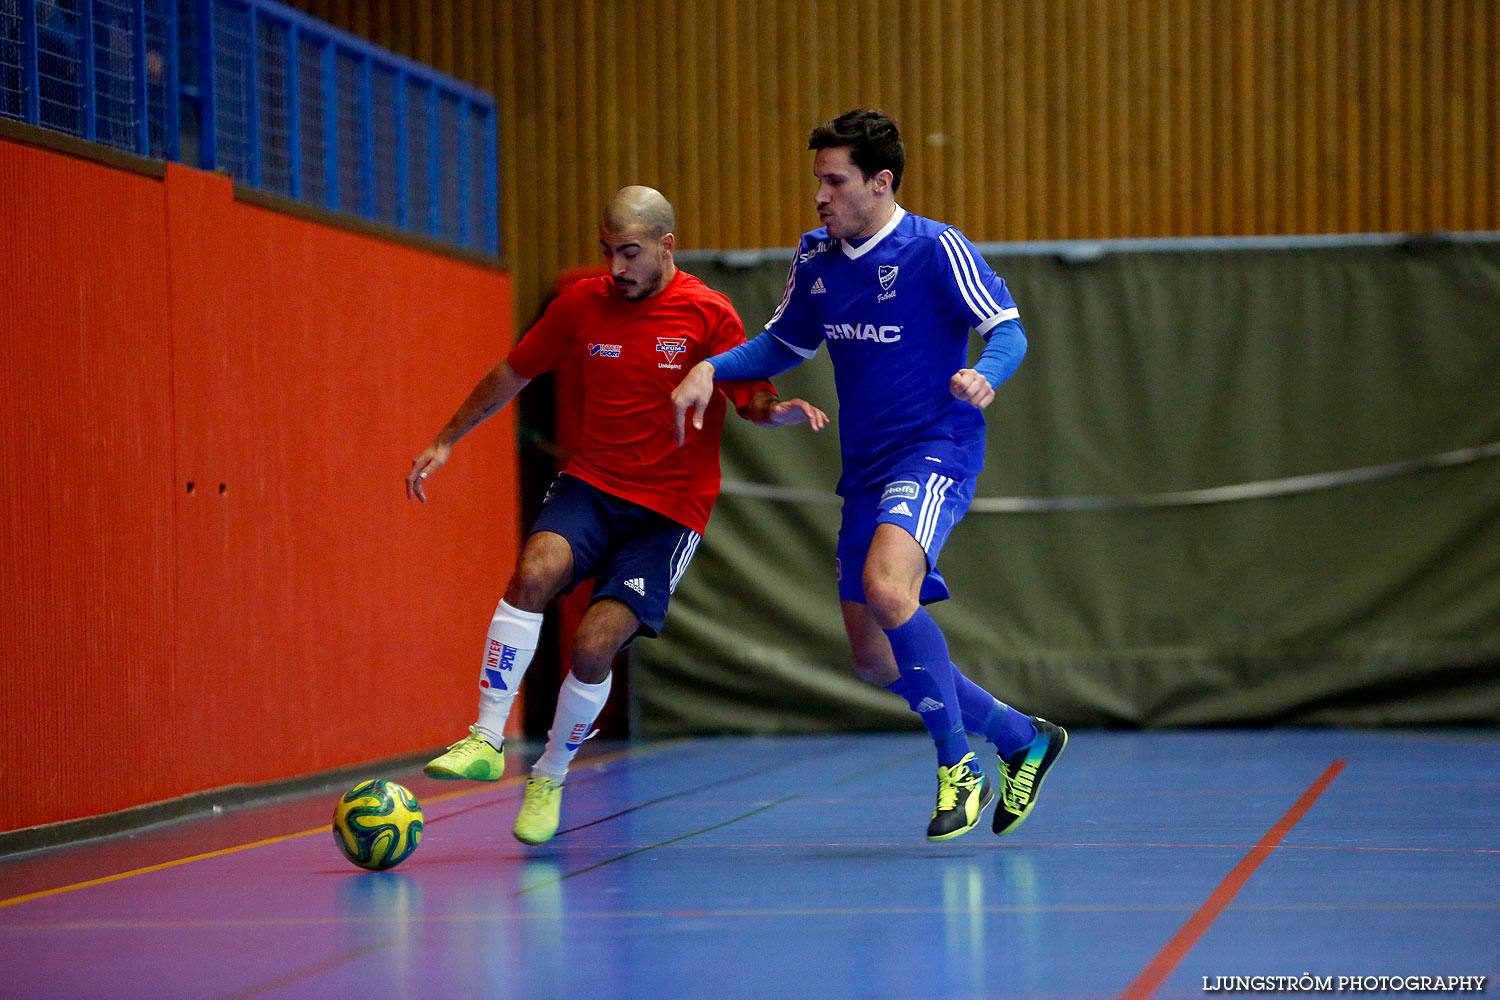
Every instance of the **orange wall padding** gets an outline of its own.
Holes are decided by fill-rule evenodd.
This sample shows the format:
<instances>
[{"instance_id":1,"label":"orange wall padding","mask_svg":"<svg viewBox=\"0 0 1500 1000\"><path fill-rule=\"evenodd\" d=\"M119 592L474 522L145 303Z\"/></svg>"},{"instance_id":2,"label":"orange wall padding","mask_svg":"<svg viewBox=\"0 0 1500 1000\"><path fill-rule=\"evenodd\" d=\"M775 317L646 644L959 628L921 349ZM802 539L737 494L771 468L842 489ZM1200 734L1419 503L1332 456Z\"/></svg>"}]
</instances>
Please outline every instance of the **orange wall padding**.
<instances>
[{"instance_id":1,"label":"orange wall padding","mask_svg":"<svg viewBox=\"0 0 1500 1000\"><path fill-rule=\"evenodd\" d=\"M6 472L0 494L0 788L0 830L143 802L121 792L122 785L140 786L147 796L158 781L157 767L180 732L159 724L172 700L173 622L176 594L172 483L172 412L167 254L161 183L0 141L0 463ZM90 811L84 801L110 802Z\"/></svg>"},{"instance_id":2,"label":"orange wall padding","mask_svg":"<svg viewBox=\"0 0 1500 1000\"><path fill-rule=\"evenodd\" d=\"M513 341L509 279L502 273L236 202L227 179L172 165L163 182L0 141L0 237L3 241L0 440L11 486L1 491L0 704L1 831L93 815L231 784L285 778L446 744L472 719L483 634L514 560L518 533L514 425L507 410L470 435L431 484L425 507L406 501L402 481L411 460Z\"/></svg>"}]
</instances>

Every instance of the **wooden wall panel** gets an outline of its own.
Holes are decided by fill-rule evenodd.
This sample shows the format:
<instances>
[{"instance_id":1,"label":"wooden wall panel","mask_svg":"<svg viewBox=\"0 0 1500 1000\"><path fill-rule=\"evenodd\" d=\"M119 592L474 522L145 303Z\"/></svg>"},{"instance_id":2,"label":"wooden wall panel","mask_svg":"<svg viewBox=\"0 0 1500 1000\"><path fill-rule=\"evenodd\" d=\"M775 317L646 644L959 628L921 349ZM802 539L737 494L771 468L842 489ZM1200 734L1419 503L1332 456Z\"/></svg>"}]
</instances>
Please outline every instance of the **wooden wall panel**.
<instances>
[{"instance_id":1,"label":"wooden wall panel","mask_svg":"<svg viewBox=\"0 0 1500 1000\"><path fill-rule=\"evenodd\" d=\"M659 186L678 206L680 243L684 248L785 247L814 222L804 136L815 122L855 105L880 105L898 117L908 141L909 175L901 196L910 209L959 224L976 241L1000 240L1500 228L1496 49L1500 0L854 0L665 0L649 6L603 0L438 0L392 5L381 0L297 0L309 12L492 91L501 105L502 236L524 319L559 271L595 257L594 220L603 200L622 183Z\"/></svg>"}]
</instances>

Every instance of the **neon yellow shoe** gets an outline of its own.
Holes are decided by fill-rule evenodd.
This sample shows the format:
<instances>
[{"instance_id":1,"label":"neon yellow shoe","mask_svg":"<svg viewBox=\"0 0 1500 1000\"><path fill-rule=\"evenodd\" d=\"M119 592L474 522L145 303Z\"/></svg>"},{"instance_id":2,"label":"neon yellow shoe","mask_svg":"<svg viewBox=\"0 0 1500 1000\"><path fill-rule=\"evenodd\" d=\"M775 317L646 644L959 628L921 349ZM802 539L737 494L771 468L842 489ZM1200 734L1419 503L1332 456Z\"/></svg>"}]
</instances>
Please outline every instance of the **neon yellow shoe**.
<instances>
[{"instance_id":1,"label":"neon yellow shoe","mask_svg":"<svg viewBox=\"0 0 1500 1000\"><path fill-rule=\"evenodd\" d=\"M975 766L975 758L972 752L950 767L939 767L937 801L927 832L927 840L942 841L962 835L978 824L985 808L994 800L994 792L987 778Z\"/></svg>"},{"instance_id":2,"label":"neon yellow shoe","mask_svg":"<svg viewBox=\"0 0 1500 1000\"><path fill-rule=\"evenodd\" d=\"M1031 743L1014 752L1010 758L1001 758L1001 802L994 815L993 830L998 836L1014 832L1028 816L1033 807L1045 777L1067 743L1068 735L1065 729L1039 717L1031 717L1037 735Z\"/></svg>"},{"instance_id":3,"label":"neon yellow shoe","mask_svg":"<svg viewBox=\"0 0 1500 1000\"><path fill-rule=\"evenodd\" d=\"M503 748L496 748L479 734L476 726L471 726L468 736L450 745L445 753L429 762L422 771L430 777L442 780L473 780L491 782L500 780L504 772L504 757Z\"/></svg>"},{"instance_id":4,"label":"neon yellow shoe","mask_svg":"<svg viewBox=\"0 0 1500 1000\"><path fill-rule=\"evenodd\" d=\"M514 835L519 841L532 845L544 844L555 836L559 823L563 782L533 773L528 779L523 801L514 825Z\"/></svg>"}]
</instances>

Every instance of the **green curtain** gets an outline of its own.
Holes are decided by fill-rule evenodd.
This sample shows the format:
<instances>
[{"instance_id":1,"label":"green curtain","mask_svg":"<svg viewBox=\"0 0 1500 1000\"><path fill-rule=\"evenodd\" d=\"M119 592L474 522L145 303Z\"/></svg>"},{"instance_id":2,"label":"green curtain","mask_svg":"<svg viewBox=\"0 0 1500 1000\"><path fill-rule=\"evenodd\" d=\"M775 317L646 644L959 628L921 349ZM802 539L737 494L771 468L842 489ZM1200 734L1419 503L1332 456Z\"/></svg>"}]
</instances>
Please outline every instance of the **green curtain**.
<instances>
[{"instance_id":1,"label":"green curtain","mask_svg":"<svg viewBox=\"0 0 1500 1000\"><path fill-rule=\"evenodd\" d=\"M988 410L988 454L977 497L1073 498L1053 510L972 511L955 531L940 561L955 598L932 608L963 670L1021 710L1080 725L1500 723L1500 456L1479 453L1444 466L1414 461L1500 441L1500 244L1463 242L1319 249L1108 253L1086 264L1045 256L989 256L1019 303L1031 346L1025 361ZM787 499L725 494L671 607L663 637L634 647L631 680L637 734L854 730L914 727L904 702L853 677L832 579L838 432L766 431L732 419L723 446L725 479L801 491ZM708 261L685 266L731 297L753 335L777 305L790 256L739 267ZM1198 503L1174 503L1166 494L1411 463L1323 488ZM824 353L777 379L779 390L837 412L830 364Z\"/></svg>"}]
</instances>

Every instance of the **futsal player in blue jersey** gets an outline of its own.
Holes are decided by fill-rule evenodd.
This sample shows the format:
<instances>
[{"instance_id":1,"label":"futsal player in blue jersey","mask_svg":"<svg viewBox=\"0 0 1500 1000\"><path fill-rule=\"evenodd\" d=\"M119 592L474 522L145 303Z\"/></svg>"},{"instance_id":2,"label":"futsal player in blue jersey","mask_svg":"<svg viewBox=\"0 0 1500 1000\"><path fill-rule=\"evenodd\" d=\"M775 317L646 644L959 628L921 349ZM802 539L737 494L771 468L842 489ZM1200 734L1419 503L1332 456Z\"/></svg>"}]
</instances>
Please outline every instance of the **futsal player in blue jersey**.
<instances>
[{"instance_id":1,"label":"futsal player in blue jersey","mask_svg":"<svg viewBox=\"0 0 1500 1000\"><path fill-rule=\"evenodd\" d=\"M895 122L879 111L855 110L824 123L810 133L821 227L802 236L780 305L756 339L697 364L673 392L677 440L686 440L688 416L697 430L716 381L766 378L797 365L827 343L839 396L842 473L836 489L844 502L837 545L838 591L856 672L902 696L923 721L938 749L938 795L926 837L943 841L972 830L996 795L968 743L967 733L982 734L1000 757L1000 793L992 827L998 835L1012 831L1030 814L1042 782L1067 740L1065 729L1007 706L964 676L951 661L944 635L924 606L950 596L936 563L945 541L972 501L984 454L984 409L1021 362L1027 341L1008 288L956 228L908 213L895 200L904 169L904 148ZM973 369L967 366L970 329L987 343Z\"/></svg>"}]
</instances>

